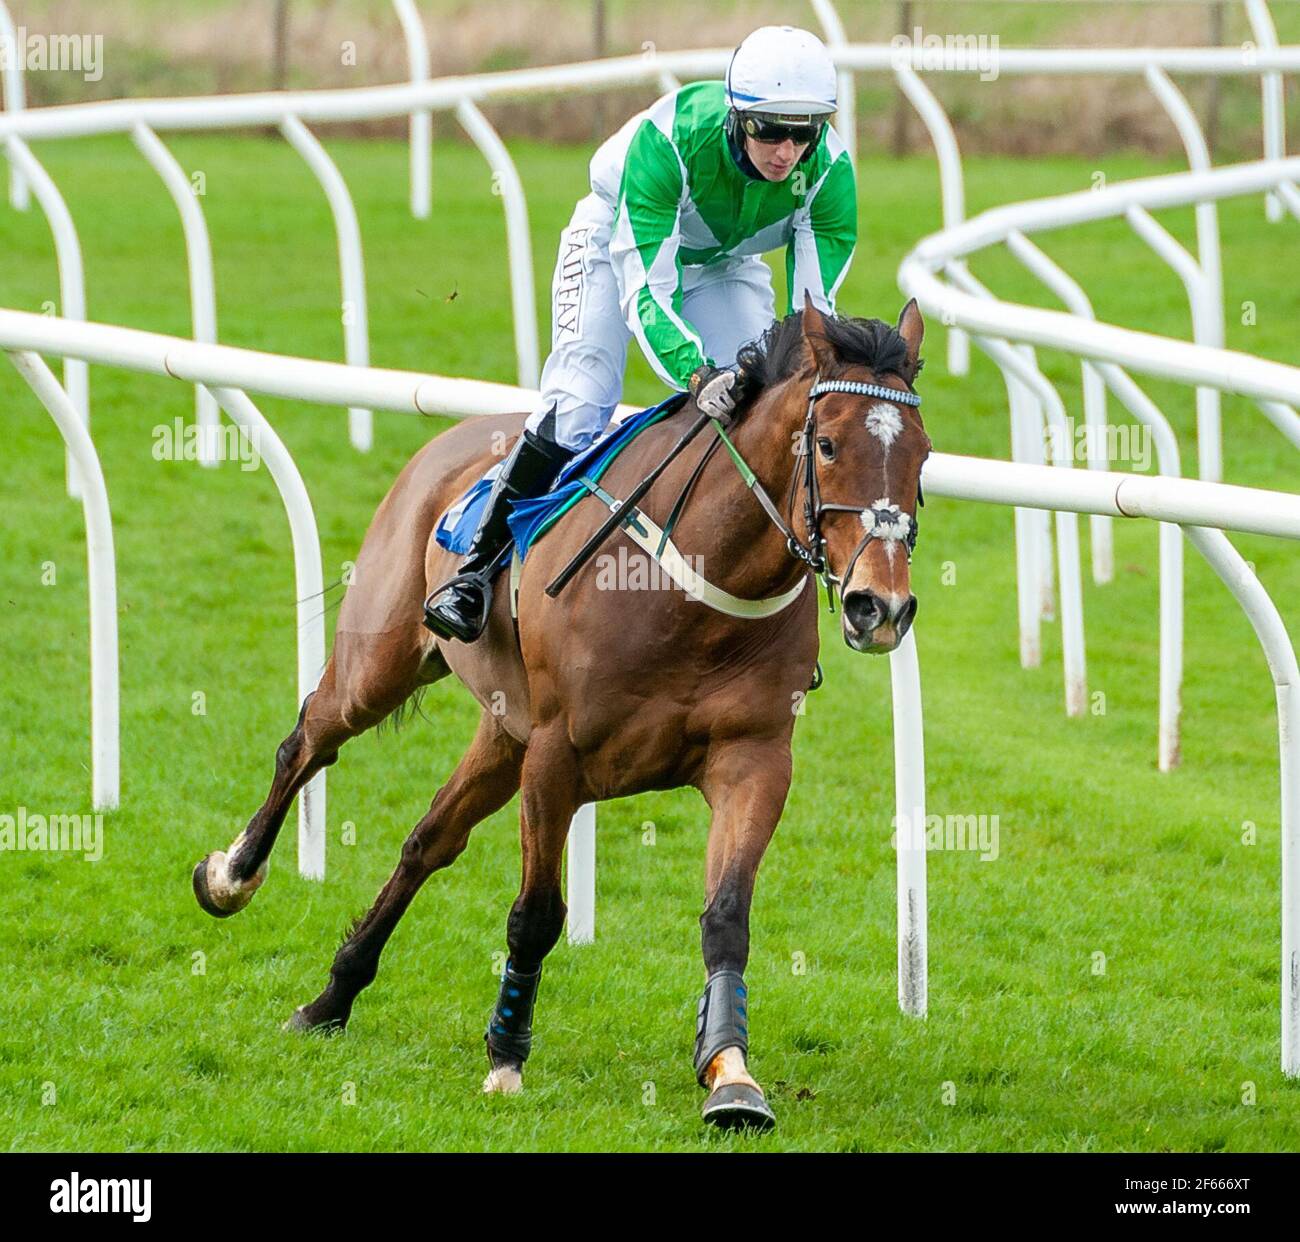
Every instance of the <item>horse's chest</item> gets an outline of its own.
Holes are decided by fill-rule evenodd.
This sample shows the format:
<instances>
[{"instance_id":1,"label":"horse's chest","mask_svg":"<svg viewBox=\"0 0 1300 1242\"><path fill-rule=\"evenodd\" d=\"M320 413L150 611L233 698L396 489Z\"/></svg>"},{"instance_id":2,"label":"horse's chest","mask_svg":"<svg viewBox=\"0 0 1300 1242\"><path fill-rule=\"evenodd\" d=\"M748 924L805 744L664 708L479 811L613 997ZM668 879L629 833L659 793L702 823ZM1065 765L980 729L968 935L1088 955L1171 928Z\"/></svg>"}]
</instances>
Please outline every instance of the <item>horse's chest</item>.
<instances>
[{"instance_id":1,"label":"horse's chest","mask_svg":"<svg viewBox=\"0 0 1300 1242\"><path fill-rule=\"evenodd\" d=\"M605 718L603 728L592 718L575 722L575 739L585 782L601 797L623 796L655 788L671 788L690 784L707 751L707 740L685 732L687 713L670 711L658 704L654 712L641 711Z\"/></svg>"},{"instance_id":2,"label":"horse's chest","mask_svg":"<svg viewBox=\"0 0 1300 1242\"><path fill-rule=\"evenodd\" d=\"M668 788L695 783L711 746L722 740L755 734L771 735L793 727L786 687L765 677L740 677L694 670L696 675L667 677L662 669L645 668L638 674L621 679L616 690L608 681L575 688L568 714L569 733L579 753L588 782L605 797L621 796L653 788Z\"/></svg>"}]
</instances>

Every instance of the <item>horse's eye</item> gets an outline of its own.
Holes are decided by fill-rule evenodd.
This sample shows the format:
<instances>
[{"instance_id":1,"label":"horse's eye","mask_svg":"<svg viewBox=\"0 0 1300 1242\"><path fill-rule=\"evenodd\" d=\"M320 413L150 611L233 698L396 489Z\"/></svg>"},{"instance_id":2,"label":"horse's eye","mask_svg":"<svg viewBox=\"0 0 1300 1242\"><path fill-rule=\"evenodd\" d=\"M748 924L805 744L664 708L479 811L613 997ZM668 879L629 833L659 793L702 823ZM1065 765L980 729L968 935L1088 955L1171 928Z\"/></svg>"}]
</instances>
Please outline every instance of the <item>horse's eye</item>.
<instances>
[{"instance_id":1,"label":"horse's eye","mask_svg":"<svg viewBox=\"0 0 1300 1242\"><path fill-rule=\"evenodd\" d=\"M830 439L826 437L820 437L818 440L818 447L822 455L828 460L833 460L835 456L835 449L834 445Z\"/></svg>"}]
</instances>

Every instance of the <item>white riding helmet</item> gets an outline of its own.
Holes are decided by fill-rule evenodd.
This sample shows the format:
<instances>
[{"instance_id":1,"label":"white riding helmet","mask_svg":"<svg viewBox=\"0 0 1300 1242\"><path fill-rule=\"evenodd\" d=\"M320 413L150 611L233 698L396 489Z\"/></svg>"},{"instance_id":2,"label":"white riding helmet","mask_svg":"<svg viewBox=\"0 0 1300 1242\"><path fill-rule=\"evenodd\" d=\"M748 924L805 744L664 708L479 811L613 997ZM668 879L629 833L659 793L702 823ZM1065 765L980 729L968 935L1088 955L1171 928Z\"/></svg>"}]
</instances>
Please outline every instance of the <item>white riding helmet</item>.
<instances>
[{"instance_id":1,"label":"white riding helmet","mask_svg":"<svg viewBox=\"0 0 1300 1242\"><path fill-rule=\"evenodd\" d=\"M728 104L738 112L756 112L782 116L824 119L835 112L837 103L837 74L832 58L819 38L808 31L788 26L765 26L756 30L743 40L734 53L727 72L726 91Z\"/></svg>"}]
</instances>

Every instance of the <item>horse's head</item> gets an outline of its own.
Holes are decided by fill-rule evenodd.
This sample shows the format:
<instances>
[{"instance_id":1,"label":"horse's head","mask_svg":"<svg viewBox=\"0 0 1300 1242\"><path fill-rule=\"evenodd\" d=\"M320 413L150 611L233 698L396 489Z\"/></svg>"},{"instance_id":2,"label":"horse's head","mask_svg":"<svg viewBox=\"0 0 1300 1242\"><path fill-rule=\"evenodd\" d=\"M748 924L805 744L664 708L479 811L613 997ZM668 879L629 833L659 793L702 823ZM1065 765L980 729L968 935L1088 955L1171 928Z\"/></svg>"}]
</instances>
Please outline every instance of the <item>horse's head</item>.
<instances>
[{"instance_id":1,"label":"horse's head","mask_svg":"<svg viewBox=\"0 0 1300 1242\"><path fill-rule=\"evenodd\" d=\"M810 365L808 435L802 449L812 455L804 474L813 482L812 504L804 507L810 537L823 539L828 570L839 582L842 602L842 632L846 642L859 652L893 651L912 622L917 606L910 584L910 553L916 538L921 469L930 448L911 387L920 366L919 352L925 325L914 300L904 308L896 330L878 321L847 321L824 317L808 301L801 320ZM881 391L852 391L862 387L899 393L896 399Z\"/></svg>"},{"instance_id":2,"label":"horse's head","mask_svg":"<svg viewBox=\"0 0 1300 1242\"><path fill-rule=\"evenodd\" d=\"M801 317L806 364L791 379L787 401L804 403L803 429L797 447L804 456L796 471L796 494L802 494L791 517L803 523L801 538L824 556L828 572L840 584L843 638L855 650L874 653L893 651L910 627L918 605L910 586L910 557L916 538L921 468L931 448L911 386L921 366L919 354L925 325L914 299L903 310L896 329L878 320L853 320L823 315L807 301Z\"/></svg>"}]
</instances>

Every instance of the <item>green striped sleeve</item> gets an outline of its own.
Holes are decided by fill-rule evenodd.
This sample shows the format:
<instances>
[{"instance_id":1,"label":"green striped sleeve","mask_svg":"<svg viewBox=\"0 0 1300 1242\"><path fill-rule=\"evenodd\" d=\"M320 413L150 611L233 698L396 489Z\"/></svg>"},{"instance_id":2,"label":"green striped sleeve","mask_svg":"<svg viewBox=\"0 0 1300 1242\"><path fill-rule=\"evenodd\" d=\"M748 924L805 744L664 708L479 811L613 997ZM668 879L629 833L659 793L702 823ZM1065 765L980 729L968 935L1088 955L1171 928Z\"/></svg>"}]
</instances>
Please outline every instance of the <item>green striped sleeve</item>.
<instances>
[{"instance_id":1,"label":"green striped sleeve","mask_svg":"<svg viewBox=\"0 0 1300 1242\"><path fill-rule=\"evenodd\" d=\"M787 281L791 310L802 307L804 289L809 290L820 309L833 311L838 290L847 272L856 246L857 218L856 177L846 152L841 152L811 193L807 204L796 215L793 234L786 253Z\"/></svg>"},{"instance_id":2,"label":"green striped sleeve","mask_svg":"<svg viewBox=\"0 0 1300 1242\"><path fill-rule=\"evenodd\" d=\"M672 142L650 119L641 123L628 149L620 189L620 199L610 247L611 258L620 283L621 305L624 316L652 367L669 386L684 388L691 373L707 360L698 334L682 317L682 268L679 250L680 201L683 189L682 167Z\"/></svg>"}]
</instances>

